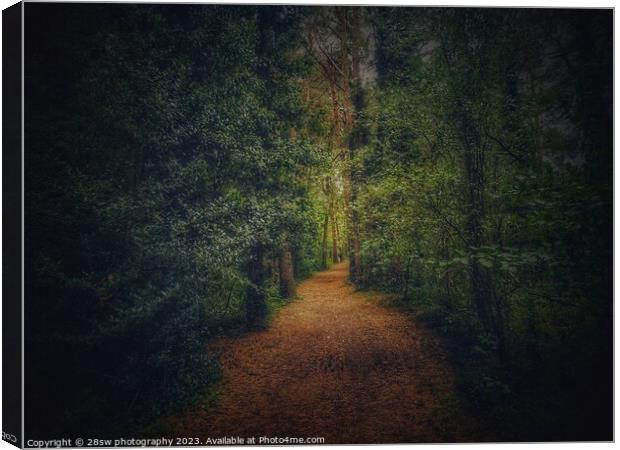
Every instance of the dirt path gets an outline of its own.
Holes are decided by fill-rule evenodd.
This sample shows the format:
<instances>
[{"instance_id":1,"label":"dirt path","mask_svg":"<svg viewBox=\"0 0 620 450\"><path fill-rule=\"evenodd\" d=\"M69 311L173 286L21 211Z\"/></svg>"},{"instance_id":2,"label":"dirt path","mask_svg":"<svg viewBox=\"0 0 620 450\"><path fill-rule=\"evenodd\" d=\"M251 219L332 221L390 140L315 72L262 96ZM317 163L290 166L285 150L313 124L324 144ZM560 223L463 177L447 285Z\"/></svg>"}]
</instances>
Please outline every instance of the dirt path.
<instances>
[{"instance_id":1,"label":"dirt path","mask_svg":"<svg viewBox=\"0 0 620 450\"><path fill-rule=\"evenodd\" d=\"M211 411L192 414L176 423L177 436L199 436L204 437L237 436L300 437L323 436L326 443L448 442L465 439L458 428L464 417L455 418L454 409L450 407L453 391L453 377L440 346L430 333L417 326L403 314L380 305L380 296L357 292L346 282L347 266L343 263L316 275L299 285L298 293L302 298L284 307L267 330L248 334L236 339L221 340L217 345L222 349L223 381L218 406Z\"/></svg>"}]
</instances>

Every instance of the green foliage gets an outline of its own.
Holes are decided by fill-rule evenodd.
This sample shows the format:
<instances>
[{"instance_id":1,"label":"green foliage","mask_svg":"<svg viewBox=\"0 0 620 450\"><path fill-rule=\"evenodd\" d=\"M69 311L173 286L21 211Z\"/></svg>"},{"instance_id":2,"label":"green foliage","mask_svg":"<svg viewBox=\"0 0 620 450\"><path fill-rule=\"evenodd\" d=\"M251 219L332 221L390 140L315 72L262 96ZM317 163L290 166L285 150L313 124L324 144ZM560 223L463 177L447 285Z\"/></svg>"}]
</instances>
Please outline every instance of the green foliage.
<instances>
[{"instance_id":1,"label":"green foliage","mask_svg":"<svg viewBox=\"0 0 620 450\"><path fill-rule=\"evenodd\" d=\"M602 99L610 85L609 41L593 37L594 27L610 28L602 13L583 18L570 14L536 16L527 11L443 9L377 11L379 78L366 119L375 133L370 145L355 158L364 179L356 207L361 218L364 284L402 294L400 305L450 337L462 391L477 410L484 411L508 440L566 439L566 428L577 424L582 414L573 400L600 412L571 436L607 435L609 429L611 264L611 177L602 175L611 164L610 115ZM573 88L581 75L573 69L587 60L589 76L602 82L588 102L583 88ZM569 59L551 60L542 53L559 44ZM584 113L601 118L598 126L584 124ZM602 382L605 386L589 397L585 390ZM600 177L592 177L592 164L600 164ZM585 374L594 365L600 372ZM575 46L586 39L585 47Z\"/></svg>"},{"instance_id":2,"label":"green foliage","mask_svg":"<svg viewBox=\"0 0 620 450\"><path fill-rule=\"evenodd\" d=\"M246 293L252 286L247 270L254 246L267 246L277 256L285 229L302 263L297 270L302 277L316 268L317 241L313 207L302 172L315 164L305 142L289 140L288 133L302 118L295 77L301 75L299 63L288 53L294 48L299 22L295 8L124 6L78 11L67 8L78 23L89 22L93 29L69 28L62 38L34 35L33 39L50 39L66 52L58 63L74 66L76 83L63 87L66 100L51 112L45 105L45 74L51 62L33 57L32 66L39 69L28 85L35 107L26 124L33 138L27 160L32 197L27 205L29 246L27 252L30 301L27 313L29 325L29 391L39 406L28 409L45 415L30 417L34 429L64 434L129 432L200 399L219 376L217 359L205 347L210 338L246 322ZM266 301L273 304L273 281L255 287ZM67 49L73 38L84 43ZM58 378L62 389L51 387Z\"/></svg>"}]
</instances>

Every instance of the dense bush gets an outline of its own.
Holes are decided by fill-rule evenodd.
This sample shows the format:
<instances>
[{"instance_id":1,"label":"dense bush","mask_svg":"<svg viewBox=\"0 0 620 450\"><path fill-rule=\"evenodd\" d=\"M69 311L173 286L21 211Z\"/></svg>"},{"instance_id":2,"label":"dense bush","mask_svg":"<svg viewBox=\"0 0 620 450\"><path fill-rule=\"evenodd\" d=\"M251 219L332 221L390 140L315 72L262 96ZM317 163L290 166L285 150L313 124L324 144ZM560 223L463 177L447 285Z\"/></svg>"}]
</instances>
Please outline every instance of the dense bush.
<instances>
[{"instance_id":1,"label":"dense bush","mask_svg":"<svg viewBox=\"0 0 620 450\"><path fill-rule=\"evenodd\" d=\"M288 139L291 132L304 118L294 77L302 75L303 66L289 53L296 43L299 10L276 8L158 6L67 7L40 5L30 9L28 101L27 204L27 359L29 415L27 425L34 436L49 430L63 435L127 431L198 399L219 375L217 361L206 350L207 339L227 329L263 320L268 297L278 298L278 273L269 278L270 264L287 247L306 256L296 262L299 277L316 270L317 230L312 219L314 205L299 172L315 165L308 142ZM43 23L49 16L72 20L60 37ZM251 278L251 265L262 267L261 278ZM259 305L249 309L246 302L250 291ZM254 248L262 248L258 261Z\"/></svg>"}]
</instances>

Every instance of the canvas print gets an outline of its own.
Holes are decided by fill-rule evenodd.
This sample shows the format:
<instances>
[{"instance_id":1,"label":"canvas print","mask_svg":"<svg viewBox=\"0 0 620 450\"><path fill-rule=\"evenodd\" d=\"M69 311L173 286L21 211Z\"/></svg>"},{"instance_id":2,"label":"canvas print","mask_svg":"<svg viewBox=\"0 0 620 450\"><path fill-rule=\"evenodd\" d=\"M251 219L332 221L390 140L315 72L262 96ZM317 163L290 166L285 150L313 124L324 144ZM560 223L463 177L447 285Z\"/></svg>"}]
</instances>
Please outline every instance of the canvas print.
<instances>
[{"instance_id":1,"label":"canvas print","mask_svg":"<svg viewBox=\"0 0 620 450\"><path fill-rule=\"evenodd\" d=\"M613 153L613 10L607 9L327 6L277 5L24 3L24 445L69 447L436 443L554 441L609 441L613 439L613 247L612 243Z\"/></svg>"}]
</instances>

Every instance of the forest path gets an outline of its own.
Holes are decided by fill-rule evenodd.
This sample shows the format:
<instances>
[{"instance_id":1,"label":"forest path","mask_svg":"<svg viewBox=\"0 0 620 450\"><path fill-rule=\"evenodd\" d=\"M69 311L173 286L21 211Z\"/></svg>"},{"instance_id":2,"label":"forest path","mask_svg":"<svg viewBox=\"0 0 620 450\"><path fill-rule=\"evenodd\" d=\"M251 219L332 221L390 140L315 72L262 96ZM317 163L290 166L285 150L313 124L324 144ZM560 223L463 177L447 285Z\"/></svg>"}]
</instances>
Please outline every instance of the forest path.
<instances>
[{"instance_id":1,"label":"forest path","mask_svg":"<svg viewBox=\"0 0 620 450\"><path fill-rule=\"evenodd\" d=\"M218 405L206 412L197 412L178 420L174 425L177 436L220 437L224 436L257 437L324 437L326 443L441 442L472 439L459 429L467 418L453 408L453 375L437 339L401 312L381 306L382 295L358 292L347 282L348 266L342 263L313 276L299 285L297 294L303 297L284 307L266 330L247 334L241 337L220 339L215 345L222 353L223 378Z\"/></svg>"}]
</instances>

